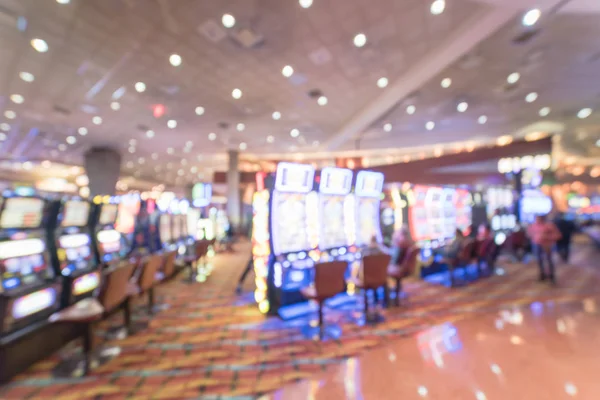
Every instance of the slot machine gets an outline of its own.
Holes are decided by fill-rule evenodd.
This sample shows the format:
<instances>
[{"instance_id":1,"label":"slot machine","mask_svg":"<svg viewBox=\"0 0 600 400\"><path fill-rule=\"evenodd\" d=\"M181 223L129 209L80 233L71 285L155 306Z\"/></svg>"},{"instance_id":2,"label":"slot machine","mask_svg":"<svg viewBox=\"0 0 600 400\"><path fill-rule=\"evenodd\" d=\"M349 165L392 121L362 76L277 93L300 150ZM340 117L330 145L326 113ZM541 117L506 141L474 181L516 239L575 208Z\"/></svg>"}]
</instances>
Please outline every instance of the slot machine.
<instances>
[{"instance_id":1,"label":"slot machine","mask_svg":"<svg viewBox=\"0 0 600 400\"><path fill-rule=\"evenodd\" d=\"M256 279L255 299L262 313L277 313L284 319L294 317L285 311L304 313L311 311L307 308L292 308L297 304L306 302L299 292L300 288L307 285L312 281L315 261L320 257L317 249L319 232L318 209L318 193L313 190L315 169L310 165L280 162L274 175L265 176L261 173L257 173L257 190L253 197L253 221L252 244L253 256Z\"/></svg>"},{"instance_id":2,"label":"slot machine","mask_svg":"<svg viewBox=\"0 0 600 400\"><path fill-rule=\"evenodd\" d=\"M201 218L201 210L194 207L189 207L187 215L185 221L187 234L186 243L187 250L186 254L194 254L195 250L195 244L198 230L199 226L199 222Z\"/></svg>"},{"instance_id":3,"label":"slot machine","mask_svg":"<svg viewBox=\"0 0 600 400\"><path fill-rule=\"evenodd\" d=\"M473 206L474 202L472 194L466 189L458 188L454 190L455 192L454 202L455 214L455 228L460 229L464 234L470 228L473 222ZM454 231L450 237L450 238L454 238Z\"/></svg>"},{"instance_id":4,"label":"slot machine","mask_svg":"<svg viewBox=\"0 0 600 400\"><path fill-rule=\"evenodd\" d=\"M92 249L91 229L89 224L90 220L91 204L87 201L77 198L71 198L54 202L51 223L49 229L50 238L48 242L55 274L63 278L63 289L61 297L61 307L65 307L93 294L100 285L101 281L101 274L98 268L98 262Z\"/></svg>"},{"instance_id":5,"label":"slot machine","mask_svg":"<svg viewBox=\"0 0 600 400\"><path fill-rule=\"evenodd\" d=\"M49 205L44 199L32 196L21 196L6 191L0 201L0 337L34 324L47 320L48 316L58 309L60 300L60 283L57 279L51 266L48 244L47 220L49 212Z\"/></svg>"},{"instance_id":6,"label":"slot machine","mask_svg":"<svg viewBox=\"0 0 600 400\"><path fill-rule=\"evenodd\" d=\"M380 205L384 181L384 176L382 173L364 170L357 173L354 194L354 217L355 225L354 229L355 233L355 244L359 250L368 246L371 242L373 237L381 244L382 238L380 222Z\"/></svg>"},{"instance_id":7,"label":"slot machine","mask_svg":"<svg viewBox=\"0 0 600 400\"><path fill-rule=\"evenodd\" d=\"M118 215L119 198L115 196L106 196L102 197L98 196L94 199L95 209L92 218L93 233L92 238L95 254L99 264L109 267L119 263L126 258L129 250L120 232L115 229L115 225Z\"/></svg>"},{"instance_id":8,"label":"slot machine","mask_svg":"<svg viewBox=\"0 0 600 400\"><path fill-rule=\"evenodd\" d=\"M490 222L491 229L494 236L494 240L497 245L501 245L506 239L511 232L515 230L516 226L516 216L514 212L514 197L512 189L508 188L494 187L486 190L486 207L488 219Z\"/></svg>"},{"instance_id":9,"label":"slot machine","mask_svg":"<svg viewBox=\"0 0 600 400\"><path fill-rule=\"evenodd\" d=\"M135 242L135 235L136 223L141 206L141 199L139 193L133 193L120 196L120 200L118 205L117 218L115 222L115 229L120 232L124 240L127 252L131 252L136 247Z\"/></svg>"},{"instance_id":10,"label":"slot machine","mask_svg":"<svg viewBox=\"0 0 600 400\"><path fill-rule=\"evenodd\" d=\"M172 251L177 249L174 234L177 234L177 227L173 228L173 210L176 206L174 193L170 192L163 192L157 202L158 212L154 219L157 227L159 242L158 250Z\"/></svg>"}]
</instances>

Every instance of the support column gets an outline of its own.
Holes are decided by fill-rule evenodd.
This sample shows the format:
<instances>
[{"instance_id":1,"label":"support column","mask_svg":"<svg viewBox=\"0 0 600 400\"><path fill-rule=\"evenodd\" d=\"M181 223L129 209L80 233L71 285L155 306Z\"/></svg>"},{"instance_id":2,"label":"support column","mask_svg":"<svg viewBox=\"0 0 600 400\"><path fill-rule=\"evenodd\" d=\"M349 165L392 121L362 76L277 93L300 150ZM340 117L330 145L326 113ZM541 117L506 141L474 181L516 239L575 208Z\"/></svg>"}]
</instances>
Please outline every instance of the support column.
<instances>
[{"instance_id":1,"label":"support column","mask_svg":"<svg viewBox=\"0 0 600 400\"><path fill-rule=\"evenodd\" d=\"M234 228L239 228L241 223L240 173L239 170L239 153L235 150L228 150L227 191L227 212L230 222Z\"/></svg>"},{"instance_id":2,"label":"support column","mask_svg":"<svg viewBox=\"0 0 600 400\"><path fill-rule=\"evenodd\" d=\"M119 178L121 159L121 155L115 150L108 148L92 148L84 154L84 166L89 180L90 198L99 195L114 195L116 191L116 184Z\"/></svg>"}]
</instances>

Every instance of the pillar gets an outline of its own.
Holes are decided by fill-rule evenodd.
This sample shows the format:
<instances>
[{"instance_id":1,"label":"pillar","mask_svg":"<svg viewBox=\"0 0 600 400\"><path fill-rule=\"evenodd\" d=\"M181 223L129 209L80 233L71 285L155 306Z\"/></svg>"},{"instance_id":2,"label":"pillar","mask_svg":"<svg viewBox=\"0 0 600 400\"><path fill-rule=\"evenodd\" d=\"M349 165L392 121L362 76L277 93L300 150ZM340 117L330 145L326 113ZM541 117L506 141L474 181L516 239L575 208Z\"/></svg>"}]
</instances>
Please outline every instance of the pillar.
<instances>
[{"instance_id":1,"label":"pillar","mask_svg":"<svg viewBox=\"0 0 600 400\"><path fill-rule=\"evenodd\" d=\"M227 212L230 222L235 228L239 228L241 223L241 205L240 182L239 159L239 152L234 150L228 150L227 191Z\"/></svg>"},{"instance_id":2,"label":"pillar","mask_svg":"<svg viewBox=\"0 0 600 400\"><path fill-rule=\"evenodd\" d=\"M119 178L120 173L121 155L116 151L110 148L92 148L84 154L84 166L89 180L90 198L99 195L114 195L116 190L116 184Z\"/></svg>"}]
</instances>

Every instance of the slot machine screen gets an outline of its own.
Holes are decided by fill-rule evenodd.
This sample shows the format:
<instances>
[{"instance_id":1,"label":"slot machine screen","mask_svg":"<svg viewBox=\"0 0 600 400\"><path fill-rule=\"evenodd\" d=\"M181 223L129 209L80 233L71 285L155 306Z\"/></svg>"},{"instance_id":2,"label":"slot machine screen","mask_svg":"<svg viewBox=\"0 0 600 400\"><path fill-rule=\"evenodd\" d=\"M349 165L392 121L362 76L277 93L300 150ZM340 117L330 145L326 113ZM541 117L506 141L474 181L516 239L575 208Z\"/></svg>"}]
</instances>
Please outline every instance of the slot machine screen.
<instances>
[{"instance_id":1,"label":"slot machine screen","mask_svg":"<svg viewBox=\"0 0 600 400\"><path fill-rule=\"evenodd\" d=\"M43 200L36 198L22 198L16 197L14 198L7 198L0 218L0 228L5 229L34 228L39 228L41 224L42 220L44 204Z\"/></svg>"},{"instance_id":2,"label":"slot machine screen","mask_svg":"<svg viewBox=\"0 0 600 400\"><path fill-rule=\"evenodd\" d=\"M4 289L11 289L25 284L26 285L36 280L36 274L43 273L47 267L46 261L44 254L46 247L45 243L42 239L36 238L28 238L30 239L4 241L0 242L0 271L2 278Z\"/></svg>"},{"instance_id":3,"label":"slot machine screen","mask_svg":"<svg viewBox=\"0 0 600 400\"><path fill-rule=\"evenodd\" d=\"M166 243L171 241L172 240L171 231L171 219L170 215L166 214L164 214L160 216L159 221L159 225L160 239L162 243Z\"/></svg>"},{"instance_id":4,"label":"slot machine screen","mask_svg":"<svg viewBox=\"0 0 600 400\"><path fill-rule=\"evenodd\" d=\"M121 235L118 231L114 230L102 230L97 233L97 239L101 249L104 254L113 253L118 252L121 247Z\"/></svg>"},{"instance_id":5,"label":"slot machine screen","mask_svg":"<svg viewBox=\"0 0 600 400\"><path fill-rule=\"evenodd\" d=\"M64 251L64 256L63 258L59 252L59 259L61 259L61 268L64 268L66 263L75 263L75 268L85 268L88 266L87 261L91 259L90 237L85 234L70 234L59 237L59 248Z\"/></svg>"},{"instance_id":6,"label":"slot machine screen","mask_svg":"<svg viewBox=\"0 0 600 400\"><path fill-rule=\"evenodd\" d=\"M134 232L136 218L139 213L140 209L140 200L124 200L118 205L118 209L117 218L115 224L115 229L124 234L130 234Z\"/></svg>"},{"instance_id":7,"label":"slot machine screen","mask_svg":"<svg viewBox=\"0 0 600 400\"><path fill-rule=\"evenodd\" d=\"M284 253L296 252L309 249L311 248L307 232L307 222L306 195L295 193L283 193L275 191L273 194L273 201L271 217L272 219L272 233L274 252L277 255Z\"/></svg>"},{"instance_id":8,"label":"slot machine screen","mask_svg":"<svg viewBox=\"0 0 600 400\"><path fill-rule=\"evenodd\" d=\"M55 288L47 288L34 292L19 298L13 303L11 315L16 320L21 319L41 311L51 306L56 302L57 294Z\"/></svg>"},{"instance_id":9,"label":"slot machine screen","mask_svg":"<svg viewBox=\"0 0 600 400\"><path fill-rule=\"evenodd\" d=\"M100 215L99 220L99 224L101 225L105 225L112 224L114 223L117 216L118 208L119 207L115 204L107 204L102 206Z\"/></svg>"},{"instance_id":10,"label":"slot machine screen","mask_svg":"<svg viewBox=\"0 0 600 400\"><path fill-rule=\"evenodd\" d=\"M63 218L61 222L61 227L68 227L72 226L81 227L86 225L88 221L90 207L89 203L81 201L77 201L71 200L64 203Z\"/></svg>"}]
</instances>

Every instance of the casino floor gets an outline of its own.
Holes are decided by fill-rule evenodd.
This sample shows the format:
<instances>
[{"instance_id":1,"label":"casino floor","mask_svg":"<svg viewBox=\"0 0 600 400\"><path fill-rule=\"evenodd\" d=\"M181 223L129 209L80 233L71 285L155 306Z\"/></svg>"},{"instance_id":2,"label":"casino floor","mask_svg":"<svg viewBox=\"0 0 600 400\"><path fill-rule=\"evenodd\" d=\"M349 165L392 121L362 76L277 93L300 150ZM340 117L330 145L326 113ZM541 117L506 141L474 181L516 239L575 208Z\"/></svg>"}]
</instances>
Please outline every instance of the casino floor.
<instances>
[{"instance_id":1,"label":"casino floor","mask_svg":"<svg viewBox=\"0 0 600 400\"><path fill-rule=\"evenodd\" d=\"M536 265L504 263L502 267L505 273L453 290L414 279L406 287L410 301L401 308L384 309L385 320L377 325L361 327L355 324L361 310L326 311L326 323L340 325L342 332L340 339L321 342L305 339L300 333L307 320L288 322L262 316L252 302L250 278L244 295L236 297L233 290L249 255L249 244L238 244L235 254L218 255L213 260L213 272L206 282L190 285L178 279L159 290L159 294L171 307L151 319L149 329L128 338L108 342L121 347L122 352L116 359L94 370L89 378L62 380L52 378L50 372L60 358L58 354L37 364L0 389L0 399L111 399L130 398L295 400L300 399L550 399L600 399L600 383L596 376L600 366L600 347L597 333L600 328L600 278L597 251L590 243L578 243L571 265L559 265L559 282L556 288L536 282Z\"/></svg>"}]
</instances>

